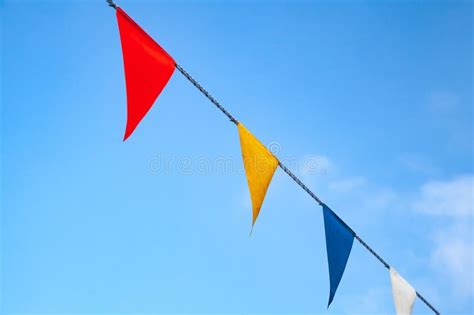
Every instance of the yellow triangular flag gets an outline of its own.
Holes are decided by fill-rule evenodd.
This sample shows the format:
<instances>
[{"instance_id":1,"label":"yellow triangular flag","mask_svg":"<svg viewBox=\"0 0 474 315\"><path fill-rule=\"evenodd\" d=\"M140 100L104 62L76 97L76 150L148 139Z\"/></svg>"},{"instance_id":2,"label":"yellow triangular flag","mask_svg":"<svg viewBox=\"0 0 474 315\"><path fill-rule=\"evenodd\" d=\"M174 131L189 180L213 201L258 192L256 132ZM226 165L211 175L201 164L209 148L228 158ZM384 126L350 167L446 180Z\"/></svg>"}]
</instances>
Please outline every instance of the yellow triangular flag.
<instances>
[{"instance_id":1,"label":"yellow triangular flag","mask_svg":"<svg viewBox=\"0 0 474 315\"><path fill-rule=\"evenodd\" d=\"M252 202L253 219L252 228L257 218L267 190L277 166L278 166L278 159L256 138L239 122L238 127L241 146L243 161Z\"/></svg>"}]
</instances>

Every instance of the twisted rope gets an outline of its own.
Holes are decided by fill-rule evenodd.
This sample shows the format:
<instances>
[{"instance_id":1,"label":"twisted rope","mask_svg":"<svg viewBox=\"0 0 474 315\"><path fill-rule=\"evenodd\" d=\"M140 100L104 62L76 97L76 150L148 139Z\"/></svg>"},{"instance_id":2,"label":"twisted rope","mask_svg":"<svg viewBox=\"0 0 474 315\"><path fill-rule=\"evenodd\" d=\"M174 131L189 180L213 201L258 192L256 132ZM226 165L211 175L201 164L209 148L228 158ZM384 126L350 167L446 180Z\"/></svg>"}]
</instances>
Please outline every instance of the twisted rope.
<instances>
[{"instance_id":1,"label":"twisted rope","mask_svg":"<svg viewBox=\"0 0 474 315\"><path fill-rule=\"evenodd\" d=\"M107 1L109 7L111 7L115 9L117 9L117 5L112 1L114 0L106 0L106 3Z\"/></svg>"},{"instance_id":2,"label":"twisted rope","mask_svg":"<svg viewBox=\"0 0 474 315\"><path fill-rule=\"evenodd\" d=\"M186 71L178 64L175 64L176 67L190 82L209 99L218 109L228 117L230 121L236 125L238 125L238 121L216 100L211 94L200 85L197 81L193 79L191 75Z\"/></svg>"},{"instance_id":3,"label":"twisted rope","mask_svg":"<svg viewBox=\"0 0 474 315\"><path fill-rule=\"evenodd\" d=\"M229 120L236 125L238 125L238 120L221 104L200 84L182 67L176 63L175 66L177 70L181 73L207 98L225 115L226 115ZM278 160L278 166L294 181L307 193L321 206L326 204L314 193L288 168L282 163ZM358 235L354 231L354 236L361 244L365 248L379 261L383 264L385 268L390 269L390 265ZM417 291L416 292L417 296L437 315L441 314ZM109 6L117 10L117 5L111 0L106 0Z\"/></svg>"},{"instance_id":4,"label":"twisted rope","mask_svg":"<svg viewBox=\"0 0 474 315\"><path fill-rule=\"evenodd\" d=\"M176 68L196 87L219 109L230 119L230 121L237 125L238 121L206 90L193 78L180 65L176 64ZM278 160L278 166L295 182L309 195L321 206L326 204L314 193L287 167L282 163ZM390 269L390 265L374 250L358 235L354 231L354 236L361 244L365 248L380 262L382 263L385 268ZM417 291L416 292L417 296L437 315L441 314Z\"/></svg>"}]
</instances>

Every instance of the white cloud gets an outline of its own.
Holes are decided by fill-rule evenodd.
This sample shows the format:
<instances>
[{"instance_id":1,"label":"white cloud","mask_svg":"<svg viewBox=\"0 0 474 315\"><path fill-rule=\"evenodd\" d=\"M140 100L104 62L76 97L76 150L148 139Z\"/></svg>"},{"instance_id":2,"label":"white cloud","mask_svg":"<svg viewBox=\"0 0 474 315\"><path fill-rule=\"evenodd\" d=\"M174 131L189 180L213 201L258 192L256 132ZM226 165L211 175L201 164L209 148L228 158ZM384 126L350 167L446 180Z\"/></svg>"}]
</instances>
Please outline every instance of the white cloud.
<instances>
[{"instance_id":1,"label":"white cloud","mask_svg":"<svg viewBox=\"0 0 474 315\"><path fill-rule=\"evenodd\" d=\"M432 181L425 184L421 188L421 196L414 204L414 208L418 211L429 214L451 216L457 217L460 216L473 216L473 202L474 176L470 175L463 175L465 176L460 176L450 181Z\"/></svg>"},{"instance_id":2,"label":"white cloud","mask_svg":"<svg viewBox=\"0 0 474 315\"><path fill-rule=\"evenodd\" d=\"M364 186L367 184L367 180L365 178L361 177L351 177L353 178L348 178L334 181L329 184L329 188L332 190L339 192L348 192Z\"/></svg>"},{"instance_id":3,"label":"white cloud","mask_svg":"<svg viewBox=\"0 0 474 315\"><path fill-rule=\"evenodd\" d=\"M387 291L382 288L375 287L368 289L365 293L361 293L354 296L346 297L346 301L339 301L339 303L344 303L342 306L343 314L366 314L375 314L379 315L388 314L382 310L388 306L380 301L384 301L386 297L384 296Z\"/></svg>"},{"instance_id":4,"label":"white cloud","mask_svg":"<svg viewBox=\"0 0 474 315\"><path fill-rule=\"evenodd\" d=\"M415 210L442 220L441 226L436 227L433 237L435 246L431 255L431 264L434 271L436 271L442 281L449 284L451 288L450 295L463 298L469 298L473 296L473 262L474 247L472 235L473 221L473 199L474 175L463 175L447 181L432 181L423 185L420 190L420 195L413 204Z\"/></svg>"},{"instance_id":5,"label":"white cloud","mask_svg":"<svg viewBox=\"0 0 474 315\"><path fill-rule=\"evenodd\" d=\"M398 194L393 190L389 188L377 188L379 189L374 189L374 190L371 195L367 196L367 203L371 205L372 208L381 209L381 210L386 209L391 206L392 206L398 202L399 198Z\"/></svg>"},{"instance_id":6,"label":"white cloud","mask_svg":"<svg viewBox=\"0 0 474 315\"><path fill-rule=\"evenodd\" d=\"M328 157L321 155L307 155L302 158L300 166L300 170L301 174L306 175L320 175L329 173L330 171L334 169L334 165Z\"/></svg>"},{"instance_id":7,"label":"white cloud","mask_svg":"<svg viewBox=\"0 0 474 315\"><path fill-rule=\"evenodd\" d=\"M411 206L420 214L430 217L434 227L431 233L432 246L431 251L427 257L419 253L415 254L426 268L426 286L423 290L428 296L441 305L457 305L450 309L465 309L465 305L470 303L473 295L473 259L474 247L472 238L473 218L473 201L474 175L470 174L461 175L448 180L438 180L428 181L420 187L414 200L404 199L397 190L379 185L362 176L342 177L337 176L337 169L333 162L326 157L318 155L308 155L298 161L303 179L310 187L317 186L316 192L321 194L323 199L335 204L335 210L343 209L342 218L349 218L348 222L361 226L372 224L379 224L380 220L374 219L375 214L384 215L386 211L405 210ZM380 301L385 295L378 296L377 290L368 292L365 296L357 295L357 301L350 301L347 313L372 313L381 314L382 310L376 301ZM411 156L404 161L417 172L434 174L438 173L438 169L430 164L426 167L426 159ZM307 175L322 175L329 175L324 178L318 178L316 182L313 177ZM360 213L370 214L372 220L365 220L366 216ZM354 305L359 306L355 310Z\"/></svg>"},{"instance_id":8,"label":"white cloud","mask_svg":"<svg viewBox=\"0 0 474 315\"><path fill-rule=\"evenodd\" d=\"M405 167L413 172L430 175L436 174L439 170L435 167L429 158L416 154L402 154L397 160Z\"/></svg>"},{"instance_id":9,"label":"white cloud","mask_svg":"<svg viewBox=\"0 0 474 315\"><path fill-rule=\"evenodd\" d=\"M469 297L473 295L473 270L474 258L473 260L474 247L471 236L472 223L458 223L439 231L435 241L436 247L431 257L431 261L433 268L451 283L456 295L464 297Z\"/></svg>"},{"instance_id":10,"label":"white cloud","mask_svg":"<svg viewBox=\"0 0 474 315\"><path fill-rule=\"evenodd\" d=\"M426 102L426 114L429 115L429 121L437 126L438 131L443 131L438 137L438 142L448 145L450 150L463 151L467 154L472 154L472 134L473 130L472 121L472 101L470 98L448 91L435 91L428 95Z\"/></svg>"},{"instance_id":11,"label":"white cloud","mask_svg":"<svg viewBox=\"0 0 474 315\"><path fill-rule=\"evenodd\" d=\"M389 187L384 187L372 182L364 177L349 177L336 179L328 183L329 193L332 200L345 201L348 206L346 211L355 211L359 213L362 211L373 216L377 213L381 214L386 210L391 208L398 203L399 199L397 192Z\"/></svg>"}]
</instances>

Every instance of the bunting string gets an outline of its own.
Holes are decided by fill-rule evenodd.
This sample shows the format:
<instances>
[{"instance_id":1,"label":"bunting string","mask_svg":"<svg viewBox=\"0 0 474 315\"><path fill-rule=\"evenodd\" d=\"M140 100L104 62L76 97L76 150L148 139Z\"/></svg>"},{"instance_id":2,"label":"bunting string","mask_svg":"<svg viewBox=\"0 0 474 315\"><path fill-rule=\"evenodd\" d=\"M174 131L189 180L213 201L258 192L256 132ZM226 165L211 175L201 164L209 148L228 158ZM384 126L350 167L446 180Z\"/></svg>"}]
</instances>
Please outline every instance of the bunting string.
<instances>
[{"instance_id":1,"label":"bunting string","mask_svg":"<svg viewBox=\"0 0 474 315\"><path fill-rule=\"evenodd\" d=\"M185 70L178 64L176 62L176 67L193 85L211 101L218 109L228 117L230 121L236 125L238 125L238 122L220 103L206 90Z\"/></svg>"},{"instance_id":2,"label":"bunting string","mask_svg":"<svg viewBox=\"0 0 474 315\"><path fill-rule=\"evenodd\" d=\"M440 314L438 310L427 301L417 290L416 293L417 297L421 299L424 304L428 306L434 313L438 315Z\"/></svg>"},{"instance_id":3,"label":"bunting string","mask_svg":"<svg viewBox=\"0 0 474 315\"><path fill-rule=\"evenodd\" d=\"M331 302L340 280L349 256L354 238L380 262L386 268L390 270L392 276L392 269L390 265L357 234L341 219L314 193L287 167L275 157L278 166L313 199L322 207L324 215L328 256L330 273L331 289L328 306ZM253 137L225 107L218 101L180 65L168 55L166 56L174 63L174 67L210 101L234 124L243 129L253 138ZM417 297L436 314L441 313L434 307L417 291L415 291ZM269 182L273 173L271 173L268 181L263 192L258 196L262 199L255 214L255 208L253 222L254 223L264 197ZM126 134L125 139L129 136L149 108L148 106L138 118L128 134ZM109 6L116 10L121 11L112 0L106 0ZM334 229L338 229L338 233L336 238L329 238ZM396 295L394 290L394 295L395 303L398 309L397 302L403 294ZM342 254L333 248L345 247L345 252ZM336 260L336 266L331 268L331 260ZM392 288L394 288L394 283L401 283L392 280ZM167 81L167 77L163 82L163 88ZM255 137L254 141L261 145ZM397 290L403 290L399 287L396 287ZM168 74L171 76L172 71ZM166 54L163 49L163 53Z\"/></svg>"},{"instance_id":4,"label":"bunting string","mask_svg":"<svg viewBox=\"0 0 474 315\"><path fill-rule=\"evenodd\" d=\"M111 8L117 9L117 5L115 4L113 0L106 0L106 1L108 4L108 6L113 7Z\"/></svg>"},{"instance_id":5,"label":"bunting string","mask_svg":"<svg viewBox=\"0 0 474 315\"><path fill-rule=\"evenodd\" d=\"M202 93L223 113L228 117L231 122L237 125L239 123L230 112L223 106L186 71L183 67L176 63L176 68ZM295 182L322 207L325 203L302 182L293 172L280 161L278 161L278 166ZM390 269L390 265L374 250L357 234L355 233L353 237L377 259L377 260L381 262L386 269ZM416 290L416 295L437 315L441 313L434 307Z\"/></svg>"}]
</instances>

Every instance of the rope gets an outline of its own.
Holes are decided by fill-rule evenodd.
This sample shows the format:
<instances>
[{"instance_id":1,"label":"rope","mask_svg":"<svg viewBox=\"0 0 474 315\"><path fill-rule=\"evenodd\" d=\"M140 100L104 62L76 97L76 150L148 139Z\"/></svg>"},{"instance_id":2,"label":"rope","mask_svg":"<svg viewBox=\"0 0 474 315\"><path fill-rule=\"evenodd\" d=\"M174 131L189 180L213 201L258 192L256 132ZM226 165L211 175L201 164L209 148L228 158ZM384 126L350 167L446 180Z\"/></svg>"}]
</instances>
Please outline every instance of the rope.
<instances>
[{"instance_id":1,"label":"rope","mask_svg":"<svg viewBox=\"0 0 474 315\"><path fill-rule=\"evenodd\" d=\"M416 292L417 296L433 311L436 315L440 315L439 311L432 306L417 290Z\"/></svg>"},{"instance_id":2,"label":"rope","mask_svg":"<svg viewBox=\"0 0 474 315\"><path fill-rule=\"evenodd\" d=\"M117 9L117 5L112 1L114 0L106 0L106 3L107 1L109 7L111 7L115 9Z\"/></svg>"},{"instance_id":3,"label":"rope","mask_svg":"<svg viewBox=\"0 0 474 315\"><path fill-rule=\"evenodd\" d=\"M230 121L237 125L238 121L207 91L179 65L176 63L176 68L196 87L216 106L230 119ZM307 193L321 206L325 205L323 201L314 193L289 169L282 163L278 160L278 166L286 173ZM390 269L390 265L358 235L354 232L354 237L378 260L383 264L385 268ZM417 291L416 292L417 296L437 315L441 314Z\"/></svg>"},{"instance_id":4,"label":"rope","mask_svg":"<svg viewBox=\"0 0 474 315\"><path fill-rule=\"evenodd\" d=\"M175 66L181 73L223 113L230 121L236 125L238 125L238 120L222 105L201 85L183 68L178 64L176 62ZM314 193L288 168L282 163L278 160L278 166L288 175L307 193L321 206L326 204ZM354 237L378 260L383 264L385 268L390 269L390 265L374 250L363 240L354 232ZM417 296L437 315L441 314L417 291L416 292ZM106 0L109 6L117 10L117 7L113 0Z\"/></svg>"},{"instance_id":5,"label":"rope","mask_svg":"<svg viewBox=\"0 0 474 315\"><path fill-rule=\"evenodd\" d=\"M230 119L230 121L237 125L238 121L207 91L178 64L176 64L176 68L196 87L217 107ZM278 166L286 173L307 193L321 206L326 204L314 193L290 170L282 163L278 160ZM379 261L383 264L385 268L390 269L390 265L358 235L354 232L354 237ZM441 314L417 291L416 292L417 296L437 315Z\"/></svg>"},{"instance_id":6,"label":"rope","mask_svg":"<svg viewBox=\"0 0 474 315\"><path fill-rule=\"evenodd\" d=\"M236 125L238 125L238 121L218 102L215 98L200 85L197 81L193 79L189 73L182 68L179 64L175 64L176 68L197 88L223 113L228 117L230 121L234 123Z\"/></svg>"},{"instance_id":7,"label":"rope","mask_svg":"<svg viewBox=\"0 0 474 315\"><path fill-rule=\"evenodd\" d=\"M296 183L314 199L319 205L323 206L324 204L305 184L293 173L283 164L279 161L278 162L279 167L293 179Z\"/></svg>"}]
</instances>

